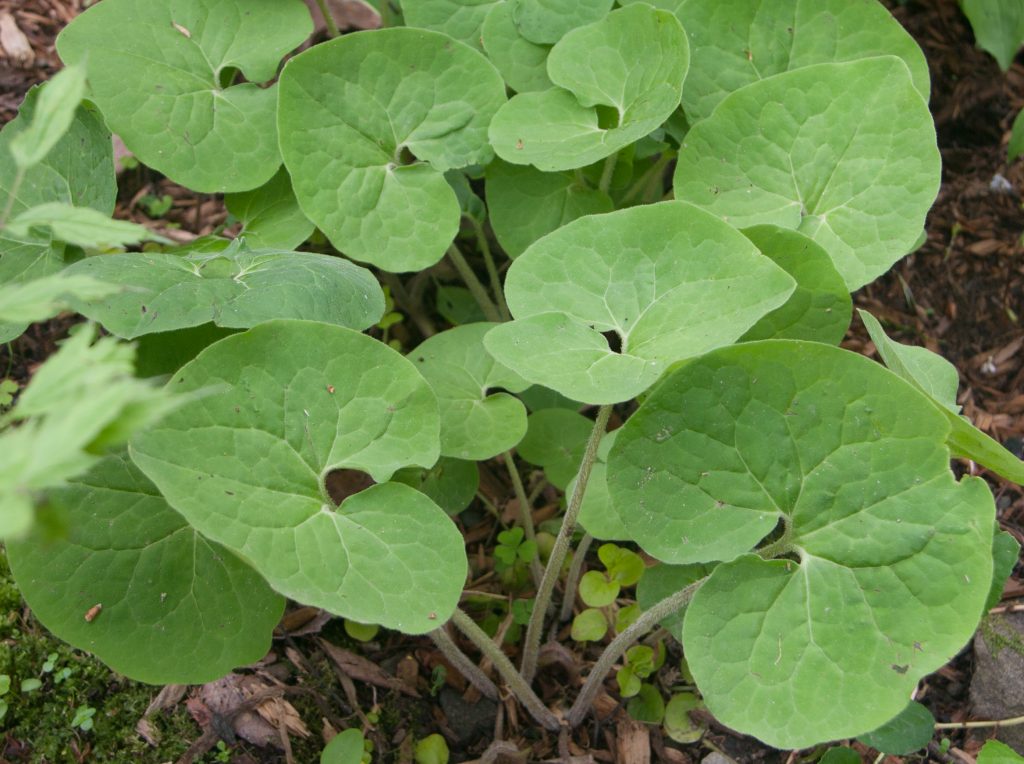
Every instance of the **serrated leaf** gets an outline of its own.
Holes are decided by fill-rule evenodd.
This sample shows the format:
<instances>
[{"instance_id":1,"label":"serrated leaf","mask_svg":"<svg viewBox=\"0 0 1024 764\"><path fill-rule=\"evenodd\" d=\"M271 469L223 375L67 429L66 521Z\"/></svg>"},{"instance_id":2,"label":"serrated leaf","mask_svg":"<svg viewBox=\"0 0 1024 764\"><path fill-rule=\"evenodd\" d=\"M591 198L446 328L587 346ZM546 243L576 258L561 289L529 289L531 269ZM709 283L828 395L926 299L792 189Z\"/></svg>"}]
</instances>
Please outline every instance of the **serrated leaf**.
<instances>
[{"instance_id":1,"label":"serrated leaf","mask_svg":"<svg viewBox=\"0 0 1024 764\"><path fill-rule=\"evenodd\" d=\"M485 348L499 361L527 379L589 404L623 402L645 391L671 363L736 340L766 313L784 304L795 284L783 270L766 258L738 231L694 206L679 202L664 202L576 220L538 241L511 265L505 283L507 301L515 321L498 326L485 337ZM621 343L621 353L610 348L604 332L614 333Z\"/></svg>"},{"instance_id":2,"label":"serrated leaf","mask_svg":"<svg viewBox=\"0 0 1024 764\"><path fill-rule=\"evenodd\" d=\"M317 320L362 330L374 324L384 311L383 294L374 276L367 270L342 259L325 255L273 250L249 250L238 240L221 253L178 255L154 253L129 253L92 257L68 267L67 274L84 275L127 288L103 300L75 303L76 309L119 336L130 339L145 334L175 330L211 322L221 327L246 328L273 318L295 318Z\"/></svg>"},{"instance_id":3,"label":"serrated leaf","mask_svg":"<svg viewBox=\"0 0 1024 764\"><path fill-rule=\"evenodd\" d=\"M117 191L110 134L93 108L83 105L77 109L71 127L40 163L27 170L11 207L10 216L16 216L32 207L50 202L61 202L79 207L89 207L109 217L113 210ZM65 244L54 240L48 231L36 229L19 238L6 228L0 230L0 283L21 282L50 275L64 267ZM31 89L20 107L18 116L4 127L0 135L0 199L8 199L18 172L9 149L11 143L33 119L41 91L39 87Z\"/></svg>"},{"instance_id":4,"label":"serrated leaf","mask_svg":"<svg viewBox=\"0 0 1024 764\"><path fill-rule=\"evenodd\" d=\"M41 162L55 145L67 134L75 117L76 112L85 92L86 81L84 68L77 66L69 66L57 73L41 88L30 124L10 141L9 148L16 164L20 169L25 170Z\"/></svg>"},{"instance_id":5,"label":"serrated leaf","mask_svg":"<svg viewBox=\"0 0 1024 764\"><path fill-rule=\"evenodd\" d=\"M897 716L871 732L857 737L860 742L883 753L898 755L906 755L925 747L934 735L935 720L930 710L920 703L911 700Z\"/></svg>"},{"instance_id":6,"label":"serrated leaf","mask_svg":"<svg viewBox=\"0 0 1024 764\"><path fill-rule=\"evenodd\" d=\"M607 620L600 610L589 608L575 616L571 629L571 638L575 641L597 641L603 638L608 628Z\"/></svg>"},{"instance_id":7,"label":"serrated leaf","mask_svg":"<svg viewBox=\"0 0 1024 764\"><path fill-rule=\"evenodd\" d=\"M488 162L493 156L487 141L487 125L506 96L500 75L482 54L441 33L411 28L391 28L351 34L315 47L292 59L282 72L280 102L281 149L301 208L343 253L390 271L420 270L439 261L457 232L461 215L455 193L445 180L444 171Z\"/></svg>"},{"instance_id":8,"label":"serrated leaf","mask_svg":"<svg viewBox=\"0 0 1024 764\"><path fill-rule=\"evenodd\" d=\"M241 191L255 188L269 181L280 165L275 118L276 85L258 86L275 76L281 57L304 41L313 29L309 11L300 0L181 0L172 4L135 0L103 0L80 15L58 36L57 49L66 64L82 63L88 72L89 96L103 112L106 122L139 160L194 190L205 192ZM239 70L247 82L227 85L221 80L233 70Z\"/></svg>"},{"instance_id":9,"label":"serrated leaf","mask_svg":"<svg viewBox=\"0 0 1024 764\"><path fill-rule=\"evenodd\" d=\"M479 484L479 471L475 462L445 457L441 457L435 465L428 469L417 467L404 468L396 472L392 479L410 486L423 493L450 515L455 515L466 509L475 497Z\"/></svg>"},{"instance_id":10,"label":"serrated leaf","mask_svg":"<svg viewBox=\"0 0 1024 764\"><path fill-rule=\"evenodd\" d=\"M590 0L586 3L575 0L508 0L514 22L524 37L534 43L553 44L559 41L568 32L582 26L597 22L607 15L613 4L613 0Z\"/></svg>"},{"instance_id":11,"label":"serrated leaf","mask_svg":"<svg viewBox=\"0 0 1024 764\"><path fill-rule=\"evenodd\" d=\"M119 291L119 287L82 275L77 276L65 272L22 283L0 285L0 322L32 323L45 320L70 307L72 296L77 299L101 299Z\"/></svg>"},{"instance_id":12,"label":"serrated leaf","mask_svg":"<svg viewBox=\"0 0 1024 764\"><path fill-rule=\"evenodd\" d=\"M842 277L835 268L826 251L801 233L769 225L747 228L743 232L763 254L785 270L796 282L796 288L784 305L761 318L740 340L745 341L764 339L792 339L816 341L836 345L841 342L850 323L852 311L852 300Z\"/></svg>"},{"instance_id":13,"label":"serrated leaf","mask_svg":"<svg viewBox=\"0 0 1024 764\"><path fill-rule=\"evenodd\" d=\"M307 240L316 226L303 215L292 189L290 177L285 169L281 168L275 176L262 186L255 190L225 195L224 202L229 212L241 220L243 227L241 234L251 249L269 249L292 250Z\"/></svg>"},{"instance_id":14,"label":"serrated leaf","mask_svg":"<svg viewBox=\"0 0 1024 764\"><path fill-rule=\"evenodd\" d=\"M584 167L612 154L653 131L678 107L689 58L686 36L674 15L640 4L613 11L598 22L575 29L561 38L548 55L547 70L555 89L517 94L495 116L488 135L499 157L514 164L531 164L546 172ZM580 62L594 62L583 67ZM585 5L572 3L578 9Z\"/></svg>"},{"instance_id":15,"label":"serrated leaf","mask_svg":"<svg viewBox=\"0 0 1024 764\"><path fill-rule=\"evenodd\" d=\"M481 30L484 20L494 7L506 4L506 0L402 0L402 8L407 26L431 30L444 33L450 37L482 51Z\"/></svg>"},{"instance_id":16,"label":"serrated leaf","mask_svg":"<svg viewBox=\"0 0 1024 764\"><path fill-rule=\"evenodd\" d=\"M927 101L929 93L930 79L926 61L916 42L879 2L873 1L851 3L846 0L784 0L768 3L751 0L661 0L652 4L674 11L684 24L691 44L691 69L683 93L683 107L694 121L707 117L727 94L748 84L783 72L821 63L841 62L881 55L894 55L903 59L912 72L915 86Z\"/></svg>"},{"instance_id":17,"label":"serrated leaf","mask_svg":"<svg viewBox=\"0 0 1024 764\"><path fill-rule=\"evenodd\" d=\"M605 607L613 603L619 594L620 586L618 582L608 580L603 573L596 571L589 571L582 576L579 585L579 594L584 603L593 608L600 608Z\"/></svg>"},{"instance_id":18,"label":"serrated leaf","mask_svg":"<svg viewBox=\"0 0 1024 764\"><path fill-rule=\"evenodd\" d=\"M518 166L495 160L487 168L486 193L492 227L498 241L509 256L514 259L540 238L570 222L586 215L612 212L615 205L608 194L581 182L573 172L546 173L529 166Z\"/></svg>"},{"instance_id":19,"label":"serrated leaf","mask_svg":"<svg viewBox=\"0 0 1024 764\"><path fill-rule=\"evenodd\" d=\"M501 2L491 8L483 22L480 37L484 50L511 89L517 92L525 92L548 89L553 85L547 73L547 59L551 46L534 43L523 36L514 20L512 6L507 2Z\"/></svg>"},{"instance_id":20,"label":"serrated leaf","mask_svg":"<svg viewBox=\"0 0 1024 764\"><path fill-rule=\"evenodd\" d=\"M890 55L846 63L816 65L784 73L754 83L727 96L709 117L693 126L680 149L674 177L675 198L692 202L742 228L768 223L803 232L827 251L851 291L874 279L909 251L919 234L940 185L940 162L931 116L902 61Z\"/></svg>"},{"instance_id":21,"label":"serrated leaf","mask_svg":"<svg viewBox=\"0 0 1024 764\"><path fill-rule=\"evenodd\" d=\"M985 483L973 477L957 482L948 468L947 419L916 389L862 356L813 342L766 341L723 348L685 365L662 382L624 426L609 459L609 488L626 526L646 552L669 562L732 560L718 565L687 606L682 634L690 666L711 712L723 723L747 731L777 748L795 748L864 733L900 712L917 680L947 661L973 634L991 583L994 503ZM798 560L740 556L772 532L782 519L788 528L785 544Z\"/></svg>"},{"instance_id":22,"label":"serrated leaf","mask_svg":"<svg viewBox=\"0 0 1024 764\"><path fill-rule=\"evenodd\" d=\"M162 239L143 226L125 221L112 219L108 216L88 207L76 207L60 202L50 202L26 209L11 219L4 228L7 234L23 240L33 237L37 229L49 230L51 239L89 249L108 249L138 243L147 239L158 240Z\"/></svg>"},{"instance_id":23,"label":"serrated leaf","mask_svg":"<svg viewBox=\"0 0 1024 764\"><path fill-rule=\"evenodd\" d=\"M428 468L438 460L439 420L435 396L413 365L387 346L347 328L304 321L277 319L211 345L167 382L170 389L185 392L216 386L132 441L132 457L168 500L203 535L241 554L279 593L348 618L413 633L427 632L444 623L458 602L467 569L462 536L440 508L425 495L401 483L386 482L398 468L416 465ZM329 472L340 469L362 471L379 483L332 506L323 484Z\"/></svg>"},{"instance_id":24,"label":"serrated leaf","mask_svg":"<svg viewBox=\"0 0 1024 764\"><path fill-rule=\"evenodd\" d=\"M219 678L233 668L259 660L270 647L272 631L283 612L284 599L274 594L251 568L222 547L205 540L166 504L155 488L124 455L112 455L97 463L87 474L48 494L51 502L68 513L68 537L49 540L40 535L6 546L15 580L37 618L58 637L96 655L115 670L133 679L155 684L176 683L198 684ZM90 622L82 616L98 603L103 610Z\"/></svg>"},{"instance_id":25,"label":"serrated leaf","mask_svg":"<svg viewBox=\"0 0 1024 764\"><path fill-rule=\"evenodd\" d=\"M524 405L507 391L518 392L526 388L529 384L513 372L496 361L484 350L483 336L497 324L475 323L456 327L435 335L422 343L408 356L431 386L438 399L441 418L441 455L474 461L488 459L512 448L521 441L527 430L527 413ZM490 392L494 388L502 388L501 392Z\"/></svg>"},{"instance_id":26,"label":"serrated leaf","mask_svg":"<svg viewBox=\"0 0 1024 764\"><path fill-rule=\"evenodd\" d=\"M594 424L578 412L565 409L543 409L529 415L527 432L516 448L518 453L526 461L544 468L547 479L556 487L564 489L575 476L581 463L587 440Z\"/></svg>"},{"instance_id":27,"label":"serrated leaf","mask_svg":"<svg viewBox=\"0 0 1024 764\"><path fill-rule=\"evenodd\" d=\"M1021 46L1024 45L1024 8L1013 0L961 0L961 7L970 22L978 44L995 58L1004 72L1008 70Z\"/></svg>"}]
</instances>

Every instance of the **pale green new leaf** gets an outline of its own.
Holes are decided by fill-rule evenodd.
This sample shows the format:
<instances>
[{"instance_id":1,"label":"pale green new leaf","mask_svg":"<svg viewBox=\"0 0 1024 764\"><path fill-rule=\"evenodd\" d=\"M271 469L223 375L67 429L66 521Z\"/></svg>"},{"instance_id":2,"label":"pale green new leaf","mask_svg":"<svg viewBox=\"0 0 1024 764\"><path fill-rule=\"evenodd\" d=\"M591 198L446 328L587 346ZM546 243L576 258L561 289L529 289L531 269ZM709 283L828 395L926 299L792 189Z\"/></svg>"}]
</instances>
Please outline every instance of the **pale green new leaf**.
<instances>
[{"instance_id":1,"label":"pale green new leaf","mask_svg":"<svg viewBox=\"0 0 1024 764\"><path fill-rule=\"evenodd\" d=\"M33 229L48 230L52 239L89 249L108 249L138 243L148 239L163 240L143 226L120 220L115 220L104 214L88 207L76 207L60 202L50 202L26 209L8 222L5 231L8 235L25 240L33 236Z\"/></svg>"},{"instance_id":2,"label":"pale green new leaf","mask_svg":"<svg viewBox=\"0 0 1024 764\"><path fill-rule=\"evenodd\" d=\"M580 181L573 172L546 173L529 166L514 165L496 159L487 167L486 192L491 224L498 241L509 256L514 259L539 238L582 216L610 212L615 208L609 195Z\"/></svg>"},{"instance_id":3,"label":"pale green new leaf","mask_svg":"<svg viewBox=\"0 0 1024 764\"><path fill-rule=\"evenodd\" d=\"M1016 0L961 0L961 7L971 23L978 45L995 57L1001 68L1007 71L1024 42L1024 6Z\"/></svg>"},{"instance_id":4,"label":"pale green new leaf","mask_svg":"<svg viewBox=\"0 0 1024 764\"><path fill-rule=\"evenodd\" d=\"M36 616L53 634L79 648L93 653L115 670L135 680L156 684L176 683L195 684L215 680L234 668L261 659L270 647L272 630L282 614L284 603L250 567L221 546L205 540L169 507L154 487L123 454L103 458L86 474L47 494L47 500L67 518L68 535L50 539L42 531L22 541L8 543L7 552L18 587ZM103 608L89 621L83 615L97 604Z\"/></svg>"},{"instance_id":5,"label":"pale green new leaf","mask_svg":"<svg viewBox=\"0 0 1024 764\"><path fill-rule=\"evenodd\" d=\"M45 320L70 308L72 297L81 300L101 299L119 291L120 287L102 282L87 276L59 273L54 275L23 283L17 283L0 286L0 322L26 324Z\"/></svg>"},{"instance_id":6,"label":"pale green new leaf","mask_svg":"<svg viewBox=\"0 0 1024 764\"><path fill-rule=\"evenodd\" d=\"M511 89L519 93L552 88L552 83L547 73L547 58L552 46L534 43L522 36L513 18L512 6L507 1L494 6L484 20L480 35L484 50Z\"/></svg>"},{"instance_id":7,"label":"pale green new leaf","mask_svg":"<svg viewBox=\"0 0 1024 764\"><path fill-rule=\"evenodd\" d=\"M108 125L141 161L194 190L206 192L243 191L263 185L274 175L280 164L275 115L277 86L259 87L275 76L281 58L304 41L313 29L309 11L300 0L179 0L169 3L146 0L103 0L81 14L58 36L57 49L66 64L83 63L88 73L89 97L100 108ZM233 85L235 69L247 81Z\"/></svg>"},{"instance_id":8,"label":"pale green new leaf","mask_svg":"<svg viewBox=\"0 0 1024 764\"><path fill-rule=\"evenodd\" d=\"M837 345L841 342L850 323L852 308L852 300L842 277L835 268L827 252L801 233L771 225L761 225L742 231L763 254L785 270L796 282L796 288L786 303L762 318L742 337L743 341L766 339L802 339Z\"/></svg>"},{"instance_id":9,"label":"pale green new leaf","mask_svg":"<svg viewBox=\"0 0 1024 764\"><path fill-rule=\"evenodd\" d=\"M295 318L321 321L362 330L376 323L384 312L384 296L377 281L369 271L340 258L319 254L272 250L250 250L237 239L223 252L178 255L155 253L127 253L87 258L67 268L68 274L85 275L127 288L102 300L75 301L76 310L101 323L114 334L129 339L156 332L166 332L211 322L226 328L246 328L274 318Z\"/></svg>"},{"instance_id":10,"label":"pale green new leaf","mask_svg":"<svg viewBox=\"0 0 1024 764\"><path fill-rule=\"evenodd\" d=\"M845 738L876 728L901 711L917 681L949 660L973 634L991 584L995 504L984 481L972 477L957 483L949 469L948 419L919 390L862 356L818 343L785 340L748 343L720 349L687 364L665 379L623 427L609 460L609 485L616 508L636 541L653 556L670 562L729 561L718 565L687 606L682 635L690 667L710 711L724 724L741 729L778 748L800 748L825 740ZM777 552L790 551L794 559L768 559L744 554L784 521L788 530Z\"/></svg>"},{"instance_id":11,"label":"pale green new leaf","mask_svg":"<svg viewBox=\"0 0 1024 764\"><path fill-rule=\"evenodd\" d=\"M690 204L667 202L578 219L536 242L509 269L505 286L508 305L516 320L494 328L484 340L491 355L527 380L554 389L572 399L594 404L616 403L635 397L655 382L669 364L735 341L765 314L783 304L794 288L794 281L735 229ZM603 333L613 332L621 344L621 353L612 349Z\"/></svg>"},{"instance_id":12,"label":"pale green new leaf","mask_svg":"<svg viewBox=\"0 0 1024 764\"><path fill-rule=\"evenodd\" d=\"M529 41L540 44L555 44L567 33L579 27L597 22L607 15L613 4L613 0L588 0L584 2L577 0L508 0L512 13L512 17L521 34Z\"/></svg>"},{"instance_id":13,"label":"pale green new leaf","mask_svg":"<svg viewBox=\"0 0 1024 764\"><path fill-rule=\"evenodd\" d=\"M841 62L882 55L893 55L902 58L911 71L915 87L927 101L929 95L930 79L926 60L916 42L877 0L771 0L663 0L652 4L673 10L684 24L691 45L691 69L684 88L682 102L688 116L695 121L707 117L726 95L748 84L783 72L821 63Z\"/></svg>"},{"instance_id":14,"label":"pale green new leaf","mask_svg":"<svg viewBox=\"0 0 1024 764\"><path fill-rule=\"evenodd\" d=\"M484 349L483 338L497 324L475 323L456 327L430 337L408 355L432 388L438 400L441 420L441 455L474 461L488 459L512 448L522 439L527 429L527 412L522 402L505 391L518 392L528 387L529 383L493 359ZM503 392L490 392L491 388L501 388Z\"/></svg>"},{"instance_id":15,"label":"pale green new leaf","mask_svg":"<svg viewBox=\"0 0 1024 764\"><path fill-rule=\"evenodd\" d=\"M289 597L363 623L375 623L409 633L424 633L444 624L459 600L467 569L462 536L440 508L419 490L388 480L397 469L409 466L431 467L438 459L440 425L436 397L412 363L384 344L347 328L305 321L277 319L216 342L170 378L170 390L207 392L132 441L131 456L172 505L203 535L230 548L250 562L275 590ZM334 505L324 488L328 472L341 469L363 472L379 483Z\"/></svg>"},{"instance_id":16,"label":"pale green new leaf","mask_svg":"<svg viewBox=\"0 0 1024 764\"><path fill-rule=\"evenodd\" d=\"M598 22L569 31L552 49L547 62L548 75L556 87L543 91L518 94L499 110L490 126L489 139L499 157L515 164L531 164L544 171L573 169L595 163L638 140L662 124L679 104L689 58L686 35L674 15L640 4L613 11Z\"/></svg>"},{"instance_id":17,"label":"pale green new leaf","mask_svg":"<svg viewBox=\"0 0 1024 764\"><path fill-rule=\"evenodd\" d=\"M401 4L407 26L441 32L461 42L481 50L481 28L485 19L492 9L498 6L507 4L505 0L402 0Z\"/></svg>"},{"instance_id":18,"label":"pale green new leaf","mask_svg":"<svg viewBox=\"0 0 1024 764\"><path fill-rule=\"evenodd\" d=\"M303 214L292 190L290 177L285 169L281 168L273 178L260 188L250 191L226 195L224 200L229 212L241 220L243 227L242 234L251 249L274 249L293 250L308 239L315 227Z\"/></svg>"},{"instance_id":19,"label":"pale green new leaf","mask_svg":"<svg viewBox=\"0 0 1024 764\"><path fill-rule=\"evenodd\" d=\"M70 128L85 91L86 77L84 68L79 66L68 66L59 72L42 87L36 103L31 123L10 141L9 147L15 163L22 171L41 162L67 132Z\"/></svg>"},{"instance_id":20,"label":"pale green new leaf","mask_svg":"<svg viewBox=\"0 0 1024 764\"><path fill-rule=\"evenodd\" d=\"M965 418L959 415L960 408L956 403L959 375L955 367L943 358L921 347L907 346L890 340L876 319L864 310L858 310L860 315L886 366L926 394L948 418L952 429L949 436L949 445L955 453L979 463L1008 479L1024 485L1024 463L996 441L976 428Z\"/></svg>"},{"instance_id":21,"label":"pale green new leaf","mask_svg":"<svg viewBox=\"0 0 1024 764\"><path fill-rule=\"evenodd\" d=\"M439 261L459 230L460 208L455 194L442 173L473 164L485 164L494 156L487 142L487 126L498 107L505 102L505 88L500 76L484 55L440 33L410 27L354 33L315 47L292 59L282 73L279 112L282 151L301 209L343 253L390 271L418 271Z\"/></svg>"},{"instance_id":22,"label":"pale green new leaf","mask_svg":"<svg viewBox=\"0 0 1024 764\"><path fill-rule=\"evenodd\" d=\"M693 126L681 146L673 180L676 198L692 202L741 227L768 223L800 231L825 248L851 291L869 282L906 254L917 240L940 183L940 162L931 115L902 60L887 56L851 62L805 67L756 82L725 97L710 117Z\"/></svg>"}]
</instances>

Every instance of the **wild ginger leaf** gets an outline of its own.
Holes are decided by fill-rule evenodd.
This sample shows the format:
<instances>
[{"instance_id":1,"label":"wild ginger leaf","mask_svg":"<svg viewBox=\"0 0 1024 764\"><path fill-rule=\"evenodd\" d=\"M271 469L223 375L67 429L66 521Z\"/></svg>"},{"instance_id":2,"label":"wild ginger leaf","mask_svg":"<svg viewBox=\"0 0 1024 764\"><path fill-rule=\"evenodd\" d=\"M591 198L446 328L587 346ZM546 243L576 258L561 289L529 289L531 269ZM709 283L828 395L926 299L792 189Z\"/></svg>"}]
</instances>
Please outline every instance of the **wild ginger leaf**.
<instances>
[{"instance_id":1,"label":"wild ginger leaf","mask_svg":"<svg viewBox=\"0 0 1024 764\"><path fill-rule=\"evenodd\" d=\"M569 31L552 49L547 62L548 75L556 87L543 91L518 94L499 110L490 126L489 135L497 155L509 163L531 164L544 171L571 170L597 162L641 138L662 124L679 104L689 59L687 37L674 15L640 4L613 11L598 22ZM594 67L580 62L596 62Z\"/></svg>"},{"instance_id":2,"label":"wild ginger leaf","mask_svg":"<svg viewBox=\"0 0 1024 764\"><path fill-rule=\"evenodd\" d=\"M526 39L537 44L555 44L569 31L598 21L607 15L613 4L613 0L590 0L584 3L577 0L508 0L514 22Z\"/></svg>"},{"instance_id":3,"label":"wild ginger leaf","mask_svg":"<svg viewBox=\"0 0 1024 764\"><path fill-rule=\"evenodd\" d=\"M420 270L437 262L455 237L461 219L456 194L443 177L445 171L488 162L494 156L487 142L487 124L506 96L500 75L482 54L441 33L409 28L391 28L351 34L315 47L292 59L282 72L279 119L282 151L301 209L344 254L390 271Z\"/></svg>"},{"instance_id":4,"label":"wild ginger leaf","mask_svg":"<svg viewBox=\"0 0 1024 764\"><path fill-rule=\"evenodd\" d=\"M78 648L92 652L118 672L148 683L200 683L214 680L234 668L260 659L270 647L271 633L283 611L284 603L250 567L224 548L203 538L164 500L149 480L122 453L103 458L86 474L47 494L50 503L65 514L68 529L66 537L50 538L40 531L27 539L6 544L16 583L35 615L50 631ZM103 608L89 621L83 615L98 604Z\"/></svg>"},{"instance_id":5,"label":"wild ginger leaf","mask_svg":"<svg viewBox=\"0 0 1024 764\"><path fill-rule=\"evenodd\" d=\"M412 363L384 344L347 328L305 321L279 320L264 323L211 345L170 379L167 387L180 392L205 390L207 394L189 403L131 442L131 456L178 512L204 536L242 555L279 593L362 623L376 623L410 633L428 632L444 623L458 602L467 568L462 536L443 510L420 491L389 480L396 470L409 466L431 467L438 459L440 427L436 397ZM366 473L376 484L334 505L325 488L328 474L337 469Z\"/></svg>"},{"instance_id":6,"label":"wild ginger leaf","mask_svg":"<svg viewBox=\"0 0 1024 764\"><path fill-rule=\"evenodd\" d=\"M224 202L230 213L240 219L243 225L242 233L248 246L253 249L293 250L308 239L315 227L303 214L293 193L290 178L283 166L274 177L260 188L250 191L225 195Z\"/></svg>"},{"instance_id":7,"label":"wild ginger leaf","mask_svg":"<svg viewBox=\"0 0 1024 764\"><path fill-rule=\"evenodd\" d=\"M482 50L481 39L481 28L487 15L496 7L507 4L505 0L401 0L406 26L441 32L469 46Z\"/></svg>"},{"instance_id":8,"label":"wild ginger leaf","mask_svg":"<svg viewBox=\"0 0 1024 764\"><path fill-rule=\"evenodd\" d=\"M404 468L396 472L392 479L410 486L425 494L449 515L456 515L469 507L476 495L480 479L478 467L475 462L451 458L442 456L434 466L428 469L417 467Z\"/></svg>"},{"instance_id":9,"label":"wild ginger leaf","mask_svg":"<svg viewBox=\"0 0 1024 764\"><path fill-rule=\"evenodd\" d=\"M635 397L655 382L669 364L736 340L766 313L783 304L795 286L793 280L733 228L687 203L664 202L576 220L534 243L509 269L505 286L509 307L516 320L496 327L485 338L485 347L496 359L526 379L558 391L572 399L595 404L614 403ZM622 349L613 349L603 333L614 334Z\"/></svg>"},{"instance_id":10,"label":"wild ginger leaf","mask_svg":"<svg viewBox=\"0 0 1024 764\"><path fill-rule=\"evenodd\" d=\"M517 447L518 454L528 462L544 468L547 479L558 488L565 489L578 471L593 423L577 411L551 408L539 410L529 416L527 433Z\"/></svg>"},{"instance_id":11,"label":"wild ginger leaf","mask_svg":"<svg viewBox=\"0 0 1024 764\"><path fill-rule=\"evenodd\" d=\"M318 254L273 250L250 250L238 240L221 253L178 255L155 253L128 253L91 257L68 267L67 274L88 276L127 288L101 299L74 301L75 308L122 338L131 339L142 335L196 326L209 322L228 328L246 328L277 317L317 320L361 330L373 325L384 312L384 297L377 280L367 270L342 259Z\"/></svg>"},{"instance_id":12,"label":"wild ginger leaf","mask_svg":"<svg viewBox=\"0 0 1024 764\"><path fill-rule=\"evenodd\" d=\"M513 18L512 5L506 1L495 5L486 16L480 31L480 38L484 50L511 89L517 92L524 92L549 89L553 85L547 73L547 59L551 46L532 42L522 35Z\"/></svg>"},{"instance_id":13,"label":"wild ginger leaf","mask_svg":"<svg viewBox=\"0 0 1024 764\"><path fill-rule=\"evenodd\" d=\"M300 0L183 0L173 3L154 3L147 0L103 0L80 15L58 36L57 49L66 64L82 63L88 72L89 96L102 111L106 121L139 160L194 190L206 192L242 191L255 188L269 181L280 165L276 119L276 85L259 87L274 77L282 57L305 40L313 29L309 11ZM240 84L224 83L225 76L236 69L247 80Z\"/></svg>"},{"instance_id":14,"label":"wild ginger leaf","mask_svg":"<svg viewBox=\"0 0 1024 764\"><path fill-rule=\"evenodd\" d=\"M845 63L813 65L755 82L725 97L710 117L692 126L680 149L674 177L675 198L692 202L740 227L769 223L803 232L826 250L851 291L877 277L908 252L917 239L940 183L940 162L931 115L902 60L887 56Z\"/></svg>"}]
</instances>

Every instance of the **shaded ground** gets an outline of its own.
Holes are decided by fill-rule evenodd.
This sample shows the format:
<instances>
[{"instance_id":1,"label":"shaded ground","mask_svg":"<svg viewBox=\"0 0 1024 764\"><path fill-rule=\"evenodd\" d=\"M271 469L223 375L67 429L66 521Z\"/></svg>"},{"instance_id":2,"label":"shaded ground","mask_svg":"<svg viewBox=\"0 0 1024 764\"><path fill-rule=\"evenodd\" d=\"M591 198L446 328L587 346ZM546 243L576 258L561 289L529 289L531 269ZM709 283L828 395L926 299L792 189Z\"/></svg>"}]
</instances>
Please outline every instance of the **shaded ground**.
<instances>
[{"instance_id":1,"label":"shaded ground","mask_svg":"<svg viewBox=\"0 0 1024 764\"><path fill-rule=\"evenodd\" d=\"M47 686L64 706L53 712L66 728L69 707L88 701L101 710L96 733L50 730L45 703L33 706L40 729L7 733L0 761L40 761L41 739L61 737L45 761L162 761L184 755L184 760L248 762L312 761L331 731L360 724L369 729L378 761L412 761L413 737L439 731L447 737L455 762L477 757L492 739L505 738L537 759L558 757L557 741L540 733L511 701L496 707L477 702L455 671L441 671L444 661L429 642L387 633L364 645L349 638L337 620L326 622L313 610L301 607L288 614L270 657L244 674L249 685L231 702L226 687L161 694L167 710L154 710L144 734L163 733L159 749L149 746L133 727L155 691L106 674L84 657L62 648L61 660L81 663L82 697ZM1018 62L1005 76L990 57L974 47L972 34L954 0L894 6L894 13L922 45L932 70L932 103L944 165L942 190L928 220L926 243L883 278L856 294L856 303L880 317L895 338L939 352L960 369L963 411L981 428L1019 453L1024 439L1024 258L1021 195L1024 191L1024 162L1007 165L1005 150L1011 120L1024 105L1024 67ZM603 762L667 761L696 762L717 749L740 762L797 762L809 754L780 753L714 725L701 743L683 747L664 741L658 729L628 723L609 694L598 702L604 720L578 730L569 752ZM29 51L14 61L6 47L0 55L0 123L12 118L26 88L52 75L58 65L52 38L82 6L82 0L0 0L0 26L5 16L20 30ZM219 198L193 194L142 168L123 173L118 215L142 221L156 218L175 227L181 239L212 232L227 221ZM473 575L469 588L500 628L516 628L501 602L487 597L501 590L492 567L495 521L476 507L458 518L466 534ZM970 718L968 690L974 666L969 650L923 682L918 695L942 721ZM32 668L52 648L32 617L7 596L0 635L10 658L8 673ZM261 706L263 724L249 720L273 741L263 748L241 740L221 751L185 753L194 740L212 742L211 729L232 736L224 721L247 693L270 700ZM24 381L51 352L73 318L34 327L0 356L0 368ZM993 480L1002 525L1024 543L1024 490ZM538 685L546 701L554 702L573 693L578 678L565 669L569 656L553 653ZM513 516L512 489L499 465L482 465L482 492L499 509ZM968 761L985 737L954 733L949 754L931 750L930 761ZM856 320L845 346L870 354L874 348ZM536 522L550 518L557 510L557 496L543 492ZM1005 596L1024 595L1019 570ZM97 736L102 724L110 733L101 747ZM582 650L591 659L598 647ZM358 663L359 655L378 665ZM562 644L576 647L564 633Z\"/></svg>"}]
</instances>

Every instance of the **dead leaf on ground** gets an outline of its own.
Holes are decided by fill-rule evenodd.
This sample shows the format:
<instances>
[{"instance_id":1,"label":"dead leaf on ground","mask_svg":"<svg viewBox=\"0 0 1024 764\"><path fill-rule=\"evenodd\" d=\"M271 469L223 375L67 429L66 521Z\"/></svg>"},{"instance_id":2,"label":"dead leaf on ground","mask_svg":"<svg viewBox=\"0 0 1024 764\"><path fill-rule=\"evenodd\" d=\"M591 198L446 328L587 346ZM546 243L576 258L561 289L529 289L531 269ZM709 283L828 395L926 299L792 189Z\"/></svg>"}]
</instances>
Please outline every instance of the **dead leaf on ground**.
<instances>
[{"instance_id":1,"label":"dead leaf on ground","mask_svg":"<svg viewBox=\"0 0 1024 764\"><path fill-rule=\"evenodd\" d=\"M339 647L323 639L317 639L318 643L331 660L346 674L353 679L387 689L393 689L419 699L419 694L415 689L411 689L398 679L388 674L376 664L348 650Z\"/></svg>"}]
</instances>

